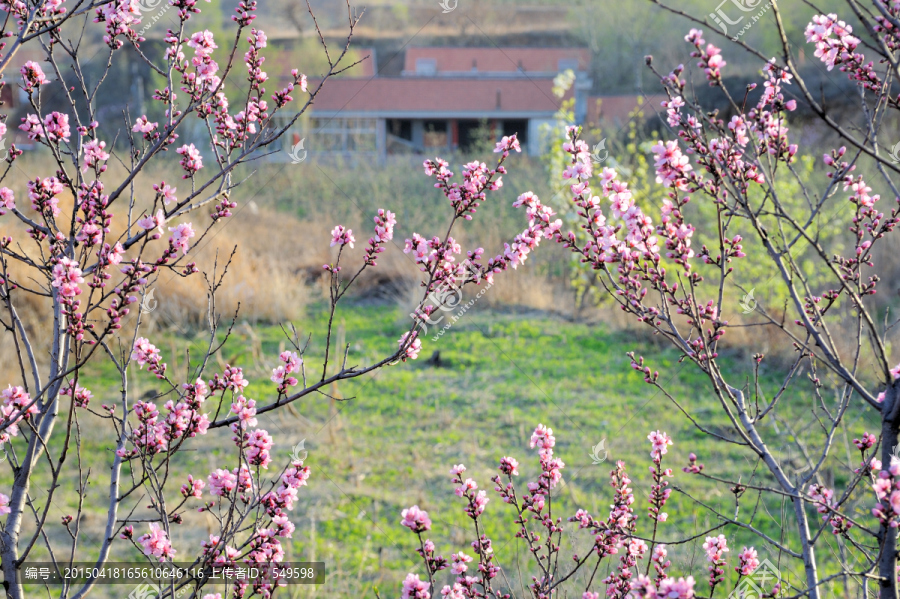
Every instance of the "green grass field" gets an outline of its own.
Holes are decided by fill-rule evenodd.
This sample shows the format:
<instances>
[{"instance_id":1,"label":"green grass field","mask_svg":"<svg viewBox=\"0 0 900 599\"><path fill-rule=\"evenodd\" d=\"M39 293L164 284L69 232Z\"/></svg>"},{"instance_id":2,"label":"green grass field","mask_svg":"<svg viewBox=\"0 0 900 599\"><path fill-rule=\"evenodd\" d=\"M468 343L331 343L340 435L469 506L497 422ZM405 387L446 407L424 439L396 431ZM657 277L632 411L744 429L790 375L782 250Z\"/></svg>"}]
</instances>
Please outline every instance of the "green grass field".
<instances>
[{"instance_id":1,"label":"green grass field","mask_svg":"<svg viewBox=\"0 0 900 599\"><path fill-rule=\"evenodd\" d=\"M554 507L565 518L581 506L604 518L612 495L607 476L614 460L624 460L631 471L638 515L644 516L650 481L648 431L659 429L670 433L676 442L663 462L676 470L673 484L733 516L735 502L726 485L715 485L680 472L690 450L697 453L710 474L748 480L755 466L750 457L697 431L660 393L655 393L629 365L626 350L642 352L676 398L708 427L727 434L728 426L692 365L678 363L678 356L631 332L565 322L548 314L487 311L474 308L436 342L427 339L419 360L390 367L328 390L344 400L335 402L323 395L308 396L288 409L259 418L275 439L274 460L287 462L294 445L303 440L313 474L292 517L297 527L288 549L291 560L325 561L329 575L322 587L291 587L294 596L374 597L373 586L382 589L382 597L394 596L406 571L420 572L414 535L399 525L401 509L415 503L430 512L435 524L430 536L445 556L468 547L473 531L449 480L448 469L461 461L492 498L485 515L487 533L494 538L497 558L512 580L533 574L522 548L512 541L512 510L493 496L491 477L500 457L510 455L522 462L520 485L533 478L538 470L535 451L526 447L532 428L540 422L552 428L558 439L557 454L567 463ZM351 345L350 362L365 365L390 352L407 321L397 308L370 304L350 306L339 313L338 335ZM262 400L274 392L267 375L284 343L280 327L238 327L223 359L244 367L250 382L246 396ZM102 531L105 478L113 449L98 442L96 417L81 416L84 470L93 468L81 526L88 533L83 546L95 547ZM218 430L194 440L174 464L171 482L176 489L189 473L204 479L214 467L234 467L234 450L229 431ZM657 538L671 542L715 526L715 518L675 492ZM183 526L174 526L173 542L181 559L196 554L212 520L188 509ZM741 518L754 511L754 524L774 538L791 537L791 530L781 530L779 511L790 508L777 502L758 504L749 492L742 503ZM670 548L673 573L703 578L706 574L701 540ZM169 363L170 373L184 372L184 349L202 346L201 338L169 332L154 336ZM322 354L324 326L322 306L313 306L305 322L296 323L302 335L313 335L306 362L312 369ZM109 370L91 369L95 407L116 397L117 384ZM725 531L733 548L750 542L774 564L779 555L733 526ZM77 494L67 492L55 496L51 519L77 510ZM132 385L136 397L154 388L154 377L136 370ZM601 464L592 463L591 448L604 439L608 454ZM117 542L116 559L140 558L125 542ZM70 492L79 475L73 467L62 483ZM441 368L424 364L434 350L440 350ZM736 355L727 363L738 370L748 360ZM802 397L785 409L802 415ZM639 530L649 536L648 520L642 516ZM587 538L566 536L583 549ZM863 431L859 422L847 433L850 438Z\"/></svg>"}]
</instances>

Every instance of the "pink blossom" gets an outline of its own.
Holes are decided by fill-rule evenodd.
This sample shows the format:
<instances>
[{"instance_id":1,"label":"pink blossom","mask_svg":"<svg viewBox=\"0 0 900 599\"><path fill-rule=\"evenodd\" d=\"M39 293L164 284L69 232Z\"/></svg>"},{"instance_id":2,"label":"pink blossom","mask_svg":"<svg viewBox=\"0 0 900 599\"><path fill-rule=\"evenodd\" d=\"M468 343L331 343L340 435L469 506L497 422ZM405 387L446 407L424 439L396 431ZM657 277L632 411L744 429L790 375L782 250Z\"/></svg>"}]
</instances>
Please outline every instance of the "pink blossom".
<instances>
[{"instance_id":1,"label":"pink blossom","mask_svg":"<svg viewBox=\"0 0 900 599\"><path fill-rule=\"evenodd\" d=\"M389 211L383 209L379 209L377 214L374 218L375 226L375 235L369 239L368 245L366 249L365 264L376 266L376 255L385 251L384 245L393 238L396 221L395 214ZM352 231L347 230L347 234L352 238ZM334 238L337 231L337 227L332 233ZM334 240L332 245L335 245Z\"/></svg>"},{"instance_id":2,"label":"pink blossom","mask_svg":"<svg viewBox=\"0 0 900 599\"><path fill-rule=\"evenodd\" d=\"M816 48L814 55L822 60L826 65L829 71L833 69L835 65L847 61L860 42L857 38L851 36L852 28L843 21L838 20L835 14L814 16L805 31L806 41L815 44Z\"/></svg>"},{"instance_id":3,"label":"pink blossom","mask_svg":"<svg viewBox=\"0 0 900 599\"><path fill-rule=\"evenodd\" d=\"M521 147L516 135L515 134L510 136L503 136L500 141L496 145L494 151L496 153L502 153L506 157L512 149L517 152L521 152Z\"/></svg>"},{"instance_id":4,"label":"pink blossom","mask_svg":"<svg viewBox=\"0 0 900 599\"><path fill-rule=\"evenodd\" d=\"M517 469L519 465L518 461L514 458L510 457L502 457L500 463L499 470L505 474L509 476L515 476L519 474Z\"/></svg>"},{"instance_id":5,"label":"pink blossom","mask_svg":"<svg viewBox=\"0 0 900 599\"><path fill-rule=\"evenodd\" d=\"M28 194L31 201L32 208L42 214L48 214L56 218L60 213L57 196L63 192L64 186L55 176L42 179L38 178L27 182Z\"/></svg>"},{"instance_id":6,"label":"pink blossom","mask_svg":"<svg viewBox=\"0 0 900 599\"><path fill-rule=\"evenodd\" d=\"M684 39L687 42L697 46L702 46L705 42L702 37L703 31L693 28L692 28Z\"/></svg>"},{"instance_id":7,"label":"pink blossom","mask_svg":"<svg viewBox=\"0 0 900 599\"><path fill-rule=\"evenodd\" d=\"M704 55L701 56L701 60L697 65L705 69L708 79L719 79L721 75L720 69L726 65L726 63L720 54L721 50L712 44L708 44Z\"/></svg>"},{"instance_id":8,"label":"pink blossom","mask_svg":"<svg viewBox=\"0 0 900 599\"><path fill-rule=\"evenodd\" d=\"M418 575L409 573L403 582L401 595L402 599L430 599L429 586L427 582L420 580Z\"/></svg>"},{"instance_id":9,"label":"pink blossom","mask_svg":"<svg viewBox=\"0 0 900 599\"><path fill-rule=\"evenodd\" d=\"M189 249L189 239L193 238L195 234L191 223L182 223L174 227L170 227L169 230L173 233L169 240L169 241L173 248L180 249L182 250L183 254L187 254Z\"/></svg>"},{"instance_id":10,"label":"pink blossom","mask_svg":"<svg viewBox=\"0 0 900 599\"><path fill-rule=\"evenodd\" d=\"M727 544L726 538L721 534L716 537L707 537L702 547L706 551L707 559L710 564L708 568L710 575L709 582L711 589L724 579L724 569L725 561L724 554L729 551Z\"/></svg>"},{"instance_id":11,"label":"pink blossom","mask_svg":"<svg viewBox=\"0 0 900 599\"><path fill-rule=\"evenodd\" d=\"M273 491L264 496L262 502L267 514L273 517L282 513L282 510L292 510L298 495L298 490L301 486L305 486L310 475L310 468L302 465L302 461L294 462L287 468L282 476L280 485Z\"/></svg>"},{"instance_id":12,"label":"pink blossom","mask_svg":"<svg viewBox=\"0 0 900 599\"><path fill-rule=\"evenodd\" d=\"M757 555L757 551L752 547L744 547L738 555L739 563L735 570L743 576L749 576L759 567L760 563Z\"/></svg>"},{"instance_id":13,"label":"pink blossom","mask_svg":"<svg viewBox=\"0 0 900 599\"><path fill-rule=\"evenodd\" d=\"M182 485L181 492L182 496L186 498L191 497L198 498L202 497L202 490L206 484L201 480L195 479L190 475L188 477L188 482Z\"/></svg>"},{"instance_id":14,"label":"pink blossom","mask_svg":"<svg viewBox=\"0 0 900 599\"><path fill-rule=\"evenodd\" d=\"M50 285L59 290L60 295L67 297L73 297L82 293L78 285L84 282L79 263L76 261L66 257L61 257L53 269L53 279Z\"/></svg>"},{"instance_id":15,"label":"pink blossom","mask_svg":"<svg viewBox=\"0 0 900 599\"><path fill-rule=\"evenodd\" d=\"M891 493L889 500L889 504L895 515L900 515L900 491L896 490Z\"/></svg>"},{"instance_id":16,"label":"pink blossom","mask_svg":"<svg viewBox=\"0 0 900 599\"><path fill-rule=\"evenodd\" d=\"M418 533L430 530L432 523L426 511L420 509L416 504L406 509L402 510L401 515L402 517L401 524L414 532Z\"/></svg>"},{"instance_id":17,"label":"pink blossom","mask_svg":"<svg viewBox=\"0 0 900 599\"><path fill-rule=\"evenodd\" d=\"M156 215L146 215L137 222L138 226L148 231L151 231L156 228L161 234L163 232L163 228L167 221L162 209L158 209Z\"/></svg>"},{"instance_id":18,"label":"pink blossom","mask_svg":"<svg viewBox=\"0 0 900 599\"><path fill-rule=\"evenodd\" d=\"M159 185L154 184L153 187L154 191L161 197L165 206L174 201L176 204L178 200L175 193L178 190L162 181Z\"/></svg>"},{"instance_id":19,"label":"pink blossom","mask_svg":"<svg viewBox=\"0 0 900 599\"><path fill-rule=\"evenodd\" d=\"M348 229L341 225L337 225L332 231L332 240L330 246L333 247L336 245L349 245L352 249L354 246L355 239L352 233L352 229Z\"/></svg>"},{"instance_id":20,"label":"pink blossom","mask_svg":"<svg viewBox=\"0 0 900 599\"><path fill-rule=\"evenodd\" d=\"M885 499L891 491L893 486L890 478L877 478L873 485L873 489L875 492L878 499L881 500Z\"/></svg>"},{"instance_id":21,"label":"pink blossom","mask_svg":"<svg viewBox=\"0 0 900 599\"><path fill-rule=\"evenodd\" d=\"M472 563L473 558L461 551L457 553L452 554L451 558L452 560L451 573L457 576L463 575L468 569L467 563Z\"/></svg>"},{"instance_id":22,"label":"pink blossom","mask_svg":"<svg viewBox=\"0 0 900 599\"><path fill-rule=\"evenodd\" d=\"M88 246L98 245L102 240L103 229L98 224L88 222L76 234L76 240Z\"/></svg>"},{"instance_id":23,"label":"pink blossom","mask_svg":"<svg viewBox=\"0 0 900 599\"><path fill-rule=\"evenodd\" d=\"M186 173L183 178L191 177L203 167L202 158L199 150L192 144L185 144L175 151L183 157L180 164Z\"/></svg>"},{"instance_id":24,"label":"pink blossom","mask_svg":"<svg viewBox=\"0 0 900 599\"><path fill-rule=\"evenodd\" d=\"M6 187L2 187L0 190L0 216L4 215L8 211L14 210L16 208L14 194L12 190Z\"/></svg>"},{"instance_id":25,"label":"pink blossom","mask_svg":"<svg viewBox=\"0 0 900 599\"><path fill-rule=\"evenodd\" d=\"M237 483L237 476L228 470L222 469L217 469L208 476L210 492L213 496L226 497L235 489Z\"/></svg>"},{"instance_id":26,"label":"pink blossom","mask_svg":"<svg viewBox=\"0 0 900 599\"><path fill-rule=\"evenodd\" d=\"M160 562L164 562L167 558L173 557L176 552L173 548L165 530L161 528L158 523L154 522L149 524L150 532L143 535L137 540L142 546L145 555L157 557Z\"/></svg>"},{"instance_id":27,"label":"pink blossom","mask_svg":"<svg viewBox=\"0 0 900 599\"><path fill-rule=\"evenodd\" d=\"M467 599L468 595L466 589L458 582L453 584L453 586L445 585L441 590L442 599Z\"/></svg>"},{"instance_id":28,"label":"pink blossom","mask_svg":"<svg viewBox=\"0 0 900 599\"><path fill-rule=\"evenodd\" d=\"M91 398L93 397L91 392L87 389L77 384L70 383L67 387L60 391L60 395L71 396L76 408L86 408L89 404Z\"/></svg>"},{"instance_id":29,"label":"pink blossom","mask_svg":"<svg viewBox=\"0 0 900 599\"><path fill-rule=\"evenodd\" d=\"M158 123L149 121L145 114L137 118L132 129L133 132L138 132L146 134L150 133L158 127Z\"/></svg>"},{"instance_id":30,"label":"pink blossom","mask_svg":"<svg viewBox=\"0 0 900 599\"><path fill-rule=\"evenodd\" d=\"M284 393L289 387L297 385L298 381L296 377L288 376L291 374L299 371L303 361L295 352L286 351L281 353L279 357L283 364L273 369L270 379L278 385L278 389L280 393Z\"/></svg>"},{"instance_id":31,"label":"pink blossom","mask_svg":"<svg viewBox=\"0 0 900 599\"><path fill-rule=\"evenodd\" d=\"M647 438L651 441L652 448L650 456L655 460L661 459L661 456L667 453L667 447L673 445L671 438L666 433L658 431L650 433Z\"/></svg>"},{"instance_id":32,"label":"pink blossom","mask_svg":"<svg viewBox=\"0 0 900 599\"><path fill-rule=\"evenodd\" d=\"M681 469L687 473L693 473L695 474L701 472L705 466L702 464L697 464L697 456L693 452L689 454L689 465Z\"/></svg>"},{"instance_id":33,"label":"pink blossom","mask_svg":"<svg viewBox=\"0 0 900 599\"><path fill-rule=\"evenodd\" d=\"M295 525L289 520L287 516L282 515L278 515L273 518L273 524L276 528L278 537L291 538L292 534L295 530Z\"/></svg>"},{"instance_id":34,"label":"pink blossom","mask_svg":"<svg viewBox=\"0 0 900 599\"><path fill-rule=\"evenodd\" d=\"M686 104L681 96L674 96L671 100L662 102L661 105L667 109L667 122L672 127L677 127L681 121L681 116L680 109Z\"/></svg>"},{"instance_id":35,"label":"pink blossom","mask_svg":"<svg viewBox=\"0 0 900 599\"><path fill-rule=\"evenodd\" d=\"M462 497L466 492L478 489L477 483L472 478L468 478L463 481L462 485L455 490L456 496Z\"/></svg>"},{"instance_id":36,"label":"pink blossom","mask_svg":"<svg viewBox=\"0 0 900 599\"><path fill-rule=\"evenodd\" d=\"M877 441L875 435L865 432L860 439L854 439L853 441L854 443L860 451L864 451L874 446Z\"/></svg>"},{"instance_id":37,"label":"pink blossom","mask_svg":"<svg viewBox=\"0 0 900 599\"><path fill-rule=\"evenodd\" d=\"M530 448L549 449L555 446L555 437L553 436L552 429L548 428L542 424L540 424L533 430L529 444Z\"/></svg>"},{"instance_id":38,"label":"pink blossom","mask_svg":"<svg viewBox=\"0 0 900 599\"><path fill-rule=\"evenodd\" d=\"M157 374L157 378L162 378L166 369L166 365L161 362L161 356L159 350L145 338L139 336L134 343L131 359L137 362L138 366L142 369L144 365L148 365L148 371Z\"/></svg>"},{"instance_id":39,"label":"pink blossom","mask_svg":"<svg viewBox=\"0 0 900 599\"><path fill-rule=\"evenodd\" d=\"M19 129L26 132L27 135L30 140L39 140L45 137L43 125L37 115L29 114L22 118L22 124L19 125Z\"/></svg>"},{"instance_id":40,"label":"pink blossom","mask_svg":"<svg viewBox=\"0 0 900 599\"><path fill-rule=\"evenodd\" d=\"M242 393L245 387L251 382L244 378L244 371L239 367L226 364L221 378L217 372L209 383L210 391L227 390L233 391L239 394Z\"/></svg>"},{"instance_id":41,"label":"pink blossom","mask_svg":"<svg viewBox=\"0 0 900 599\"><path fill-rule=\"evenodd\" d=\"M694 588L695 582L693 576L688 576L687 579L683 578L676 579L672 578L667 578L660 582L658 596L662 598L671 599L692 599L694 596Z\"/></svg>"},{"instance_id":42,"label":"pink blossom","mask_svg":"<svg viewBox=\"0 0 900 599\"><path fill-rule=\"evenodd\" d=\"M214 36L212 32L208 30L194 33L188 42L188 46L194 48L197 54L208 55L214 49L218 48L214 41Z\"/></svg>"},{"instance_id":43,"label":"pink blossom","mask_svg":"<svg viewBox=\"0 0 900 599\"><path fill-rule=\"evenodd\" d=\"M273 440L271 436L267 431L261 429L257 429L250 432L247 444L247 457L250 464L254 466L259 466L266 469L271 461L269 451L273 444Z\"/></svg>"},{"instance_id":44,"label":"pink blossom","mask_svg":"<svg viewBox=\"0 0 900 599\"><path fill-rule=\"evenodd\" d=\"M109 244L105 244L104 253L109 264L114 265L121 263L125 250L119 241L110 249Z\"/></svg>"},{"instance_id":45,"label":"pink blossom","mask_svg":"<svg viewBox=\"0 0 900 599\"><path fill-rule=\"evenodd\" d=\"M39 64L33 61L28 61L21 67L20 72L23 77L25 92L31 92L36 87L49 83L49 81L46 77Z\"/></svg>"},{"instance_id":46,"label":"pink blossom","mask_svg":"<svg viewBox=\"0 0 900 599\"><path fill-rule=\"evenodd\" d=\"M61 141L69 141L70 133L69 118L67 114L56 112L52 112L45 116L43 122L43 133L50 142Z\"/></svg>"},{"instance_id":47,"label":"pink blossom","mask_svg":"<svg viewBox=\"0 0 900 599\"><path fill-rule=\"evenodd\" d=\"M102 149L106 146L105 142L94 139L84 145L85 157L85 164L81 169L86 172L90 168L97 168L102 172L107 168L99 163L109 159L110 155Z\"/></svg>"},{"instance_id":48,"label":"pink blossom","mask_svg":"<svg viewBox=\"0 0 900 599\"><path fill-rule=\"evenodd\" d=\"M683 155L677 141L670 140L665 142L660 141L651 148L656 156L655 165L657 174L656 181L667 187L674 187L680 189L687 189L688 174L692 169L687 156Z\"/></svg>"},{"instance_id":49,"label":"pink blossom","mask_svg":"<svg viewBox=\"0 0 900 599\"><path fill-rule=\"evenodd\" d=\"M411 332L404 333L398 341L398 344L403 353L401 359L405 361L407 358L416 360L421 350L421 341L418 337L418 330ZM411 342L407 341L411 334L412 340Z\"/></svg>"},{"instance_id":50,"label":"pink blossom","mask_svg":"<svg viewBox=\"0 0 900 599\"><path fill-rule=\"evenodd\" d=\"M237 395L234 399L230 411L238 416L239 422L232 425L232 431L237 432L242 428L247 428L256 426L257 424L255 404L255 400L246 398L242 395Z\"/></svg>"}]
</instances>

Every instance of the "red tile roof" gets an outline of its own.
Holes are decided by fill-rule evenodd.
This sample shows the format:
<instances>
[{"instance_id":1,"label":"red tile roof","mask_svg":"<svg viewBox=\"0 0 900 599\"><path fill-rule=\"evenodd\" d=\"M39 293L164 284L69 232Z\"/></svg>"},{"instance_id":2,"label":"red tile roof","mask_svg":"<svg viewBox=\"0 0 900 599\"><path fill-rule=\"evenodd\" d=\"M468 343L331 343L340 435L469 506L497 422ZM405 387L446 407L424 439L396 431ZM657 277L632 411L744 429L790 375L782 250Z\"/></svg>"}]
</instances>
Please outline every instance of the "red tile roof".
<instances>
[{"instance_id":1,"label":"red tile roof","mask_svg":"<svg viewBox=\"0 0 900 599\"><path fill-rule=\"evenodd\" d=\"M520 64L526 72L555 73L559 71L559 61L565 59L576 59L578 63L578 70L587 70L590 62L590 51L585 48L547 48L513 47L498 48L472 47L453 48L445 47L413 47L406 50L404 71L415 72L417 59L435 59L437 72L471 72L474 64L479 72L517 72Z\"/></svg>"},{"instance_id":2,"label":"red tile roof","mask_svg":"<svg viewBox=\"0 0 900 599\"><path fill-rule=\"evenodd\" d=\"M417 115L439 114L443 117L453 117L502 115L509 116L516 114L523 116L551 115L559 108L559 99L552 94L552 79L484 79L480 78L458 79L426 78L376 78L371 79L347 78L330 79L318 95L312 108L314 114L331 115L339 113L348 116L364 113L373 116L412 118ZM310 82L310 88L314 88L317 82Z\"/></svg>"}]
</instances>

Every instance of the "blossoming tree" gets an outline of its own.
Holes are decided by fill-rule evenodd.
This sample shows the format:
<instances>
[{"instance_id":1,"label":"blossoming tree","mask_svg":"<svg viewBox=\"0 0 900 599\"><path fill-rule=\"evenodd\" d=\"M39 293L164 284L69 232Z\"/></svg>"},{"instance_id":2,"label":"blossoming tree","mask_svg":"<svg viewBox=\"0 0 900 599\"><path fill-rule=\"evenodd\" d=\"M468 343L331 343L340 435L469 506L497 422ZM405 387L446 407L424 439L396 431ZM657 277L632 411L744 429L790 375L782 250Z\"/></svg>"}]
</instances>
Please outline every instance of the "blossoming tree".
<instances>
[{"instance_id":1,"label":"blossoming tree","mask_svg":"<svg viewBox=\"0 0 900 599\"><path fill-rule=\"evenodd\" d=\"M52 163L52 172L27 173L27 197L17 197L12 188L23 150L11 145L0 180L0 215L11 234L0 240L1 343L15 349L16 363L3 365L6 389L0 392L0 445L12 475L11 487L0 489L0 558L7 597L24 598L23 567L39 548L58 572L67 563L90 560L99 568L128 546L149 561L190 563L196 566L254 564L269 568L284 558L283 540L292 536L291 512L311 472L300 460L284 463L272 454L273 437L259 425L259 416L323 392L332 382L353 378L419 355L421 330L436 307L430 298L448 286L479 282L520 263L537 244L561 225L535 200L525 201L529 225L500 255L482 262L483 248L469 250L465 266L456 259L463 249L450 236L453 227L470 219L489 193L502 187L503 161L520 146L514 135L498 144L495 168L476 162L465 165L459 183L444 161L427 166L451 204L451 224L444 238L415 235L405 243L423 272L423 300L394 352L369 365L353 365L348 346L336 349L332 328L338 304L364 270L377 267L377 257L393 240L396 217L388 209L379 210L359 265L349 278L343 271L356 240L353 231L338 224L331 233L337 260L323 267L330 282L330 308L325 339L287 338L292 347L276 357L268 396L258 401L244 395L248 382L240 365L210 373L210 361L229 341L231 329L215 311L216 293L227 280L228 263L207 279L209 303L208 350L190 357L186 374L171 373L160 349L142 333L141 297L152 284L177 285L180 278L200 276L200 266L190 259L205 238L234 219L237 167L272 147L310 105L329 78L341 72L357 19L347 4L348 37L337 55L318 34L330 69L314 86L296 69L285 87L266 97L265 32L254 28L256 0L241 0L232 18L236 30L222 66L212 57L220 42L209 30L191 31L191 19L199 10L196 0L170 0L179 26L166 32L162 56L151 56L136 30L142 16L136 0L90 0L72 5L62 0L12 0L0 4L5 13L0 48L0 72L23 46L44 57L5 75L27 95L29 108L19 127ZM117 143L102 139L95 109L98 96L114 92L106 77L115 54L127 47L166 83L151 96L159 119L137 114ZM86 490L97 476L83 468L81 439L85 428L110 431L104 524L98 541L87 541L81 524ZM169 470L175 457L212 429L230 428L234 447L226 464L176 480ZM170 534L188 508L207 513L216 525L208 540L194 547L175 547ZM106 57L103 75L90 84L82 68L80 34L94 26L100 24ZM105 361L115 372L121 388L116 396L96 397L85 369L88 362ZM50 516L64 473L77 472L77 511L58 522ZM168 155L181 166L182 182L143 183L137 176ZM207 580L195 577L168 584L161 596L221 598L221 593L204 593ZM19 307L30 297L51 329L46 344L24 324ZM228 597L268 596L280 582L268 578L238 580ZM96 578L53 588L64 597L82 598L95 589ZM163 389L154 396L135 397L130 379L149 376ZM178 142L190 119L199 119L208 134L206 142ZM231 106L226 93L229 78L248 82L233 89L240 105ZM47 110L50 95L62 96L66 110ZM310 343L325 353L320 364L309 364ZM0 117L0 137L12 125ZM199 224L186 218L206 211Z\"/></svg>"},{"instance_id":2,"label":"blossoming tree","mask_svg":"<svg viewBox=\"0 0 900 599\"><path fill-rule=\"evenodd\" d=\"M671 493L672 470L659 463L672 440L658 430L648 437L652 443L647 527L638 527L630 479L620 461L612 472L613 500L608 519L598 519L581 509L567 519L592 537L591 555L566 556L562 547L565 523L552 501L563 464L553 453L554 437L544 426L536 428L530 445L539 449L541 476L523 487L514 484L518 462L507 456L500 460L495 492L512 507L512 517L534 560L530 592L540 599L566 593L596 599L602 584L608 597L681 598L741 592L741 582L760 565L757 549L745 546L729 564L727 535L736 531L755 536L801 577L759 590L760 595L820 598L838 583L848 595L898 599L897 529L900 525L900 459L897 454L900 425L900 366L892 366L888 336L896 325L873 300L881 282L875 262L886 238L900 222L899 164L886 153L895 140L885 140L883 122L900 107L891 85L900 74L900 3L875 0L869 3L847 2L861 32L833 14L812 16L804 35L828 71L838 68L857 86L860 123L843 125L816 100L798 71L776 1L771 3L772 22L783 44L783 55L772 59L737 41L764 64L761 94L752 83L742 97L734 97L721 78L726 65L721 50L693 28L685 38L704 78L721 91L724 110L712 111L690 95L690 78L682 64L659 76L668 99L662 103L672 136L653 145L657 181L668 190L659 210L638 206L627 182L612 168L596 169L579 127L567 128L567 192L579 219L579 231L554 231L553 237L596 271L604 291L627 313L670 344L705 377L707 393L716 398L722 421L697 415L692 398L681 398L666 386L670 377L655 370L643 357L630 352L631 366L705 436L745 454L754 466L751 480L734 480L732 473L702 466L692 453L683 472L729 489L735 499L733 513L677 488L684 498L719 521L714 527L668 543L705 538L709 595L695 587L694 578L670 575L667 549L656 541L667 517L662 510ZM473 558L461 552L444 559L423 535L432 522L416 505L403 512L401 524L419 535L426 579L412 572L403 583L403 598L425 599L438 593L450 599L508 596L512 589L481 523L488 496L459 464L449 472L474 526ZM844 144L818 155L821 181L806 180L794 167L798 154L787 117L802 101ZM734 270L752 241L754 263L768 264L774 277L766 285L779 288L787 299L782 307L759 306L743 321L732 293L742 285ZM719 352L747 319L793 350L793 358L770 364L762 352L747 352L746 364L724 359ZM859 453L850 463L832 454L849 414L882 426L874 433L859 429L853 442ZM782 536L766 535L753 506L773 499L786 505ZM697 248L687 206L690 201L707 203L714 215L715 230L701 232L710 241ZM847 224L849 248L836 250L823 244L819 233L835 217ZM811 407L814 427L794 428L799 401ZM883 213L871 185L881 187L893 199ZM605 560L619 554L607 577L594 576ZM718 33L714 26L655 0L662 6ZM575 588L575 572L587 567L587 588ZM738 572L734 589L723 588L730 567ZM764 368L779 380L768 394ZM449 584L439 584L439 572L450 568ZM826 469L843 471L830 481Z\"/></svg>"}]
</instances>

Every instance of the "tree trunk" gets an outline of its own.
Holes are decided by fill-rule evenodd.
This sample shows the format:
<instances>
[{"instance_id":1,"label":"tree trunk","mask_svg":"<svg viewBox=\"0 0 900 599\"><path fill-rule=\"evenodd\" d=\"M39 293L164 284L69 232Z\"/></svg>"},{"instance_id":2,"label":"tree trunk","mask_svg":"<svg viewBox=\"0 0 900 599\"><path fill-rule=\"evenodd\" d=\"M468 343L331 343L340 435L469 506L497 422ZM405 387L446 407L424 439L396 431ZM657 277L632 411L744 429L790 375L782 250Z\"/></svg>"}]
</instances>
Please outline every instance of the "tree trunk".
<instances>
[{"instance_id":1,"label":"tree trunk","mask_svg":"<svg viewBox=\"0 0 900 599\"><path fill-rule=\"evenodd\" d=\"M803 560L809 599L819 599L819 584L814 546L810 543L810 534L807 515L805 508L805 502L797 499L793 499L793 503L798 530L800 536Z\"/></svg>"},{"instance_id":2,"label":"tree trunk","mask_svg":"<svg viewBox=\"0 0 900 599\"><path fill-rule=\"evenodd\" d=\"M879 560L880 592L880 599L898 599L896 576L897 529L882 525L879 532L881 548ZM882 415L882 458L883 468L887 469L890 465L892 459L893 449L898 443L898 431L900 431L900 403L898 399L897 386L892 384L886 391Z\"/></svg>"},{"instance_id":3,"label":"tree trunk","mask_svg":"<svg viewBox=\"0 0 900 599\"><path fill-rule=\"evenodd\" d=\"M24 599L24 592L19 574L19 559L18 544L32 475L45 446L49 442L58 414L58 396L62 383L61 378L46 389L46 398L38 403L40 413L35 419L37 434L31 433L28 447L15 475L8 506L10 510L3 531L0 535L0 559L4 576L4 587L8 599ZM65 318L62 313L60 304L54 291L54 339L52 349L52 362L49 380L56 380L65 369L68 362L69 339L65 331ZM34 393L39 393L40 389L35 388Z\"/></svg>"}]
</instances>

